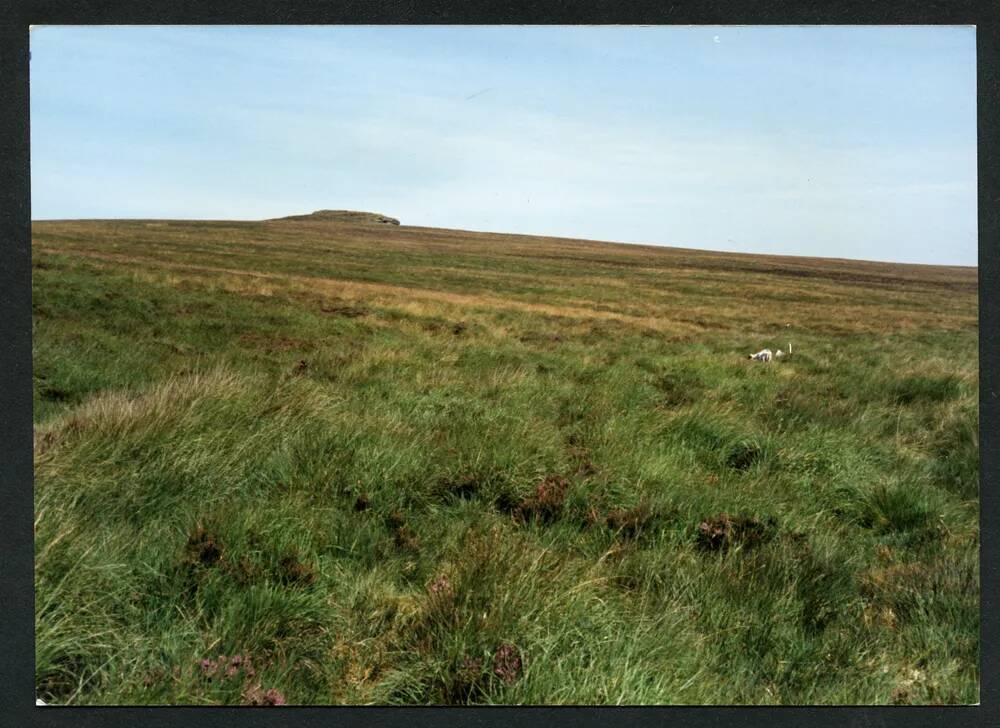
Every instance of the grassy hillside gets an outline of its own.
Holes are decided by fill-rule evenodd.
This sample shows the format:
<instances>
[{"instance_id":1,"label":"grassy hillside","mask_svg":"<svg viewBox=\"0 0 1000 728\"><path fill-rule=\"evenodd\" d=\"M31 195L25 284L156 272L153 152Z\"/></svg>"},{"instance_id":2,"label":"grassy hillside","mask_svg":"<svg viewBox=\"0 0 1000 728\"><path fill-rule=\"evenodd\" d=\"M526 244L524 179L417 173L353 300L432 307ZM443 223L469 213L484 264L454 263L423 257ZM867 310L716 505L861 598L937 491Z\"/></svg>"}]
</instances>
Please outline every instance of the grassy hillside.
<instances>
[{"instance_id":1,"label":"grassy hillside","mask_svg":"<svg viewBox=\"0 0 1000 728\"><path fill-rule=\"evenodd\" d=\"M978 342L975 269L739 255L311 219L258 222L100 221L33 224L37 668L38 695L57 704L141 703L966 703L978 700ZM746 361L747 353L793 342L794 355L768 366Z\"/></svg>"}]
</instances>

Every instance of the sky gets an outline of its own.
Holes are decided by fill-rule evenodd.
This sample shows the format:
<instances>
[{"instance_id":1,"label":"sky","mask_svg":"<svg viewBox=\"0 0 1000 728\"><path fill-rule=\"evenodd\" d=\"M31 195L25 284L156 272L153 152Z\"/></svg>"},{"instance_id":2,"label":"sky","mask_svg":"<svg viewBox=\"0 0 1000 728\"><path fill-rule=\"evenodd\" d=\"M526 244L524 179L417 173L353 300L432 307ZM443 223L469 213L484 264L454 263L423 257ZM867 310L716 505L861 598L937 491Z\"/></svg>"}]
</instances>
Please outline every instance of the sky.
<instances>
[{"instance_id":1,"label":"sky","mask_svg":"<svg viewBox=\"0 0 1000 728\"><path fill-rule=\"evenodd\" d=\"M977 264L975 28L968 27L506 26L300 26L270 27L41 26L31 29L32 218L167 218L251 220L329 209L378 211L414 225L572 237L718 250L958 265Z\"/></svg>"}]
</instances>

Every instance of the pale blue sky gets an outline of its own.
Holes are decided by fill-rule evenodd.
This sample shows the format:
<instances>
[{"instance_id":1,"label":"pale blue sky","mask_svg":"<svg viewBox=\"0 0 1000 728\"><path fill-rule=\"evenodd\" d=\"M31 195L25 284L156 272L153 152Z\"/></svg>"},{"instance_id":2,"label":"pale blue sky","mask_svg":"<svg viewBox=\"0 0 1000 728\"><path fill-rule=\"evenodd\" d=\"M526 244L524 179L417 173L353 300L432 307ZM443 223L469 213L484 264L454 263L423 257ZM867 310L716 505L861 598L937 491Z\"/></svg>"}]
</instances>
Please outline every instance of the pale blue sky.
<instances>
[{"instance_id":1,"label":"pale blue sky","mask_svg":"<svg viewBox=\"0 0 1000 728\"><path fill-rule=\"evenodd\" d=\"M398 217L406 224L565 236L724 250L969 265L977 261L975 30L971 27L49 27L31 30L32 218L37 219L95 217L257 219L328 208L372 210Z\"/></svg>"}]
</instances>

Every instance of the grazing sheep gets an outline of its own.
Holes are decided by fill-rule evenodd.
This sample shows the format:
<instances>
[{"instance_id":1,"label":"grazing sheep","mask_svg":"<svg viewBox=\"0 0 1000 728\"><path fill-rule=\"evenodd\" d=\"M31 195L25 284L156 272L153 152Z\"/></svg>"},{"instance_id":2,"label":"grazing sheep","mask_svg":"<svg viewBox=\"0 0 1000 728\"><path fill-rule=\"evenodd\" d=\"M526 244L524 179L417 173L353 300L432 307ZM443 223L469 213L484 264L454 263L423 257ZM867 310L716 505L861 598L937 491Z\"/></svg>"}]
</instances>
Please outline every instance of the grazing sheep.
<instances>
[{"instance_id":1,"label":"grazing sheep","mask_svg":"<svg viewBox=\"0 0 1000 728\"><path fill-rule=\"evenodd\" d=\"M780 349L772 354L771 350L765 348L754 354L748 355L748 359L769 363L774 359L779 358L787 354ZM792 344L789 342L787 355L790 355L792 351Z\"/></svg>"}]
</instances>

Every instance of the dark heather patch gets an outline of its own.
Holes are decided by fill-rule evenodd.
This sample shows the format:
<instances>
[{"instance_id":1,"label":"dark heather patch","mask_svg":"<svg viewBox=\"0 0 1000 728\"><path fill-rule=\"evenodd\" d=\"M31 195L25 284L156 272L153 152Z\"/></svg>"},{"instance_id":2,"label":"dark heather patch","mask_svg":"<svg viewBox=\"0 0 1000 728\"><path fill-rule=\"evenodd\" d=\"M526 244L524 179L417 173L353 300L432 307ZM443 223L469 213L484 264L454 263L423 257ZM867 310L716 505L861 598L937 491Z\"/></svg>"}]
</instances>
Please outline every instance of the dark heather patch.
<instances>
[{"instance_id":1,"label":"dark heather patch","mask_svg":"<svg viewBox=\"0 0 1000 728\"><path fill-rule=\"evenodd\" d=\"M368 315L371 312L366 308L343 304L336 304L334 305L321 305L320 310L324 313L332 314L348 318L355 318Z\"/></svg>"},{"instance_id":2,"label":"dark heather patch","mask_svg":"<svg viewBox=\"0 0 1000 728\"><path fill-rule=\"evenodd\" d=\"M513 515L517 510L520 502L515 496L508 492L502 492L496 499L494 503L497 510L506 514Z\"/></svg>"},{"instance_id":3,"label":"dark heather patch","mask_svg":"<svg viewBox=\"0 0 1000 728\"><path fill-rule=\"evenodd\" d=\"M443 597L450 596L453 592L450 581L446 575L442 574L435 578L428 586L428 591L432 596Z\"/></svg>"},{"instance_id":4,"label":"dark heather patch","mask_svg":"<svg viewBox=\"0 0 1000 728\"><path fill-rule=\"evenodd\" d=\"M812 554L812 548L807 535L805 533L797 531L782 533L780 540L784 547L789 549L795 557L799 558L808 556Z\"/></svg>"},{"instance_id":5,"label":"dark heather patch","mask_svg":"<svg viewBox=\"0 0 1000 728\"><path fill-rule=\"evenodd\" d=\"M772 517L763 522L757 518L739 515L733 516L722 513L702 521L698 527L697 544L702 550L717 551L725 551L734 546L741 546L745 548L753 548L771 540L777 525Z\"/></svg>"},{"instance_id":6,"label":"dark heather patch","mask_svg":"<svg viewBox=\"0 0 1000 728\"><path fill-rule=\"evenodd\" d=\"M143 687L150 688L166 680L166 671L162 668L156 667L158 668L153 668L144 673L142 681Z\"/></svg>"},{"instance_id":7,"label":"dark heather patch","mask_svg":"<svg viewBox=\"0 0 1000 728\"><path fill-rule=\"evenodd\" d=\"M892 691L890 698L891 705L906 705L910 703L910 697L909 692L906 688L898 687Z\"/></svg>"},{"instance_id":8,"label":"dark heather patch","mask_svg":"<svg viewBox=\"0 0 1000 728\"><path fill-rule=\"evenodd\" d=\"M250 687L245 690L242 695L245 704L256 706L280 706L286 704L286 700L283 694L276 689L272 688L265 691L259 684Z\"/></svg>"},{"instance_id":9,"label":"dark heather patch","mask_svg":"<svg viewBox=\"0 0 1000 728\"><path fill-rule=\"evenodd\" d=\"M599 523L602 519L602 515L596 506L590 505L584 511L580 520L580 525L584 528L592 527Z\"/></svg>"},{"instance_id":10,"label":"dark heather patch","mask_svg":"<svg viewBox=\"0 0 1000 728\"><path fill-rule=\"evenodd\" d=\"M386 525L391 529L396 529L405 525L406 523L405 517L402 512L397 509L390 512L385 518Z\"/></svg>"},{"instance_id":11,"label":"dark heather patch","mask_svg":"<svg viewBox=\"0 0 1000 728\"><path fill-rule=\"evenodd\" d=\"M86 668L86 658L81 655L64 655L58 657L53 668L45 674L40 676L37 688L38 695L53 699L65 698L72 694L77 687L79 678Z\"/></svg>"},{"instance_id":12,"label":"dark heather patch","mask_svg":"<svg viewBox=\"0 0 1000 728\"><path fill-rule=\"evenodd\" d=\"M550 523L557 519L562 512L569 483L562 475L549 475L537 486L533 495L526 498L518 505L513 514L518 521L537 521L543 523Z\"/></svg>"},{"instance_id":13,"label":"dark heather patch","mask_svg":"<svg viewBox=\"0 0 1000 728\"><path fill-rule=\"evenodd\" d=\"M72 393L64 389L55 386L47 385L46 386L39 388L39 396L45 400L55 402L63 402L70 399L72 397Z\"/></svg>"},{"instance_id":14,"label":"dark heather patch","mask_svg":"<svg viewBox=\"0 0 1000 728\"><path fill-rule=\"evenodd\" d=\"M470 499L480 491L483 484L481 477L474 473L462 473L455 476L446 477L439 482L439 487L440 491L449 496L456 497L462 499Z\"/></svg>"},{"instance_id":15,"label":"dark heather patch","mask_svg":"<svg viewBox=\"0 0 1000 728\"><path fill-rule=\"evenodd\" d=\"M296 554L287 554L280 559L278 566L278 578L281 583L286 586L307 586L313 583L316 578L316 571L314 566L302 563Z\"/></svg>"},{"instance_id":16,"label":"dark heather patch","mask_svg":"<svg viewBox=\"0 0 1000 728\"><path fill-rule=\"evenodd\" d=\"M404 515L398 510L394 510L388 514L385 519L386 524L393 533L393 541L398 550L418 551L420 547L420 541L406 521Z\"/></svg>"},{"instance_id":17,"label":"dark heather patch","mask_svg":"<svg viewBox=\"0 0 1000 728\"><path fill-rule=\"evenodd\" d=\"M636 538L655 524L656 516L646 503L642 503L630 509L614 509L607 514L605 521L607 526L613 530L623 538L628 540Z\"/></svg>"},{"instance_id":18,"label":"dark heather patch","mask_svg":"<svg viewBox=\"0 0 1000 728\"><path fill-rule=\"evenodd\" d=\"M224 566L229 574L241 585L246 585L258 581L266 576L264 570L253 562L248 556L244 554L235 562L228 558Z\"/></svg>"},{"instance_id":19,"label":"dark heather patch","mask_svg":"<svg viewBox=\"0 0 1000 728\"><path fill-rule=\"evenodd\" d=\"M591 459L589 450L579 443L578 439L575 435L571 435L568 439L567 452L576 465L576 473L584 477L592 476L597 473L597 468Z\"/></svg>"},{"instance_id":20,"label":"dark heather patch","mask_svg":"<svg viewBox=\"0 0 1000 728\"><path fill-rule=\"evenodd\" d=\"M408 525L404 525L394 530L394 542L397 548L408 551L418 551L420 547L420 540Z\"/></svg>"},{"instance_id":21,"label":"dark heather patch","mask_svg":"<svg viewBox=\"0 0 1000 728\"><path fill-rule=\"evenodd\" d=\"M467 330L468 326L465 322L456 322L452 327L452 333L457 336L463 334Z\"/></svg>"},{"instance_id":22,"label":"dark heather patch","mask_svg":"<svg viewBox=\"0 0 1000 728\"><path fill-rule=\"evenodd\" d=\"M256 672L249 655L239 654L229 657L221 653L216 659L204 658L197 663L201 678L210 682L225 682L234 679L241 682L254 677Z\"/></svg>"},{"instance_id":23,"label":"dark heather patch","mask_svg":"<svg viewBox=\"0 0 1000 728\"><path fill-rule=\"evenodd\" d=\"M517 647L508 643L504 643L499 646L494 655L492 667L493 673L503 681L507 685L513 684L521 675L523 667L522 657Z\"/></svg>"},{"instance_id":24,"label":"dark heather patch","mask_svg":"<svg viewBox=\"0 0 1000 728\"><path fill-rule=\"evenodd\" d=\"M304 360L300 360L294 365L292 370L294 374L304 374L309 370L309 365L307 361L303 359Z\"/></svg>"},{"instance_id":25,"label":"dark heather patch","mask_svg":"<svg viewBox=\"0 0 1000 728\"><path fill-rule=\"evenodd\" d=\"M465 657L446 681L443 692L443 696L445 704L464 704L468 703L478 696L485 694L485 676L484 663L482 658Z\"/></svg>"},{"instance_id":26,"label":"dark heather patch","mask_svg":"<svg viewBox=\"0 0 1000 728\"><path fill-rule=\"evenodd\" d=\"M742 441L733 446L728 455L726 461L727 466L733 469L741 471L747 470L760 460L763 454L761 448L753 442L746 441Z\"/></svg>"},{"instance_id":27,"label":"dark heather patch","mask_svg":"<svg viewBox=\"0 0 1000 728\"><path fill-rule=\"evenodd\" d=\"M198 565L206 567L211 567L218 563L223 557L223 548L217 537L203 528L201 524L197 524L194 534L189 537L186 548L186 562L191 565Z\"/></svg>"}]
</instances>

